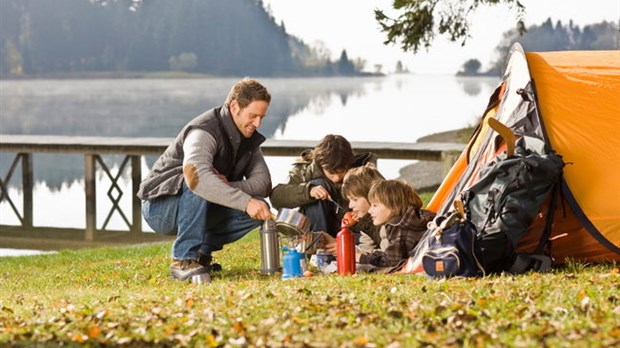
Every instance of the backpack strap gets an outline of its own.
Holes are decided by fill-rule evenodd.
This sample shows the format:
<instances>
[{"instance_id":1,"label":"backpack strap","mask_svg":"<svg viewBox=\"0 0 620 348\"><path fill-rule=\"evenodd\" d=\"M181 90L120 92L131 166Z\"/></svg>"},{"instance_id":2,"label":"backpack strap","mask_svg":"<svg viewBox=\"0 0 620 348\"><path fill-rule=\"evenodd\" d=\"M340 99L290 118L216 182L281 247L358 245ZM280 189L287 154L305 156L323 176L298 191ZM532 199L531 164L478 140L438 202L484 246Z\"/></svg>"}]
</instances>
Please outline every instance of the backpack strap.
<instances>
[{"instance_id":1,"label":"backpack strap","mask_svg":"<svg viewBox=\"0 0 620 348\"><path fill-rule=\"evenodd\" d=\"M549 242L549 240L552 230L552 225L553 225L556 206L557 196L556 198L559 184L557 182L553 187L551 197L551 201L548 209L546 223L541 237L538 245L534 252L537 254L542 254L545 250Z\"/></svg>"},{"instance_id":2,"label":"backpack strap","mask_svg":"<svg viewBox=\"0 0 620 348\"><path fill-rule=\"evenodd\" d=\"M545 272L549 271L552 265L552 260L550 256L545 254L544 253L550 241L549 240L552 230L556 206L557 197L557 192L560 184L559 181L553 187L550 202L547 213L547 217L544 229L534 253L530 254L518 254L515 260L509 269L508 273L515 274L521 274L531 270L539 272Z\"/></svg>"}]
</instances>

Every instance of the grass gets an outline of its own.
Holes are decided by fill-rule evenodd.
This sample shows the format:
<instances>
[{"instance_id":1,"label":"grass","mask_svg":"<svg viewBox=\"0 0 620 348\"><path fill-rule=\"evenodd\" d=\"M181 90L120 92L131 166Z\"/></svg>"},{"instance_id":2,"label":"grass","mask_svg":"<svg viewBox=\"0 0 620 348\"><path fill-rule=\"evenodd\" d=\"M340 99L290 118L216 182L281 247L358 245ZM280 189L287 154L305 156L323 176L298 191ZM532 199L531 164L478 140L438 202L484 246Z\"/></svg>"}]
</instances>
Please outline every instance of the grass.
<instances>
[{"instance_id":1,"label":"grass","mask_svg":"<svg viewBox=\"0 0 620 348\"><path fill-rule=\"evenodd\" d=\"M5 258L0 263L0 345L31 346L188 346L397 347L436 346L549 346L606 347L620 344L620 278L617 265L585 265L571 262L567 267L545 274L536 273L518 276L495 276L479 279L430 280L423 276L361 274L353 276L324 275L287 280L261 274L258 247L258 234L254 231L240 241L227 247L215 257L224 267L224 272L213 274L213 283L200 285L170 280L168 274L170 243L128 247L73 250L62 251L58 254Z\"/></svg>"}]
</instances>

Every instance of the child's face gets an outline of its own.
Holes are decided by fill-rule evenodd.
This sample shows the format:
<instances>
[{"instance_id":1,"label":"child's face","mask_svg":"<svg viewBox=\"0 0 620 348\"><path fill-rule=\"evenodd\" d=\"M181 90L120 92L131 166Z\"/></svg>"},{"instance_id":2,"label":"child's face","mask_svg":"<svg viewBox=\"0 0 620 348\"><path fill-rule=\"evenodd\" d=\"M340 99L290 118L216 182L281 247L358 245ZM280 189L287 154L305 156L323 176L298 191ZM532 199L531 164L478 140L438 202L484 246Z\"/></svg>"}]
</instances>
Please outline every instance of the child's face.
<instances>
[{"instance_id":1,"label":"child's face","mask_svg":"<svg viewBox=\"0 0 620 348\"><path fill-rule=\"evenodd\" d=\"M383 204L379 202L370 202L370 207L368 211L373 221L373 224L376 226L382 225L388 222L392 218L393 214L391 210Z\"/></svg>"},{"instance_id":2,"label":"child's face","mask_svg":"<svg viewBox=\"0 0 620 348\"><path fill-rule=\"evenodd\" d=\"M368 212L370 205L366 198L348 195L347 198L349 201L349 208L351 209L353 217L358 220L365 216Z\"/></svg>"},{"instance_id":3,"label":"child's face","mask_svg":"<svg viewBox=\"0 0 620 348\"><path fill-rule=\"evenodd\" d=\"M328 170L323 167L322 168L323 172L326 178L334 184L339 185L337 184L341 184L343 179L347 172L347 170L333 171Z\"/></svg>"}]
</instances>

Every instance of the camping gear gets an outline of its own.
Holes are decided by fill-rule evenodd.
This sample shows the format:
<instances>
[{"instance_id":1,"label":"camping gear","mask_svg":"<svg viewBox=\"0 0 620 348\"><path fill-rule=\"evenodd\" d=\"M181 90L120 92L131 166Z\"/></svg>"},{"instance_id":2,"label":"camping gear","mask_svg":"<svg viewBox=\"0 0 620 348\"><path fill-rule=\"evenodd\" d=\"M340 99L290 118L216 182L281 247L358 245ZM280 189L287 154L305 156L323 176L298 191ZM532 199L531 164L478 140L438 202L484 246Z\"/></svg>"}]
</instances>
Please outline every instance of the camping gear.
<instances>
[{"instance_id":1,"label":"camping gear","mask_svg":"<svg viewBox=\"0 0 620 348\"><path fill-rule=\"evenodd\" d=\"M437 216L429 225L430 235L428 239L428 246L423 255L422 260L422 265L426 274L432 277L446 277L459 276L466 277L485 276L485 271L480 260L482 253L478 239L476 228L473 223L465 218L463 207L461 201L455 201L456 211L450 213L446 215Z\"/></svg>"},{"instance_id":2,"label":"camping gear","mask_svg":"<svg viewBox=\"0 0 620 348\"><path fill-rule=\"evenodd\" d=\"M279 237L275 227L275 222L270 219L264 221L261 227L260 232L261 262L261 273L266 274L272 274L281 271L280 258Z\"/></svg>"},{"instance_id":3,"label":"camping gear","mask_svg":"<svg viewBox=\"0 0 620 348\"><path fill-rule=\"evenodd\" d=\"M557 197L544 202L515 247L515 253L528 254L537 250L543 238L555 263L564 263L566 258L586 262L601 262L620 261L620 140L618 130L620 126L620 70L618 66L618 51L598 51L524 52L520 44L515 44L510 51L507 67L500 83L491 96L487 107L478 126L464 151L459 157L426 208L439 214L446 214L455 198L481 180L481 169L508 148L507 140L491 128L494 119L505 125L518 137L529 137L538 139L561 156L566 164ZM420 262L422 254L416 250L413 263ZM544 236L545 225L549 225L549 237ZM554 201L558 209L548 209Z\"/></svg>"},{"instance_id":4,"label":"camping gear","mask_svg":"<svg viewBox=\"0 0 620 348\"><path fill-rule=\"evenodd\" d=\"M287 208L282 208L278 210L277 215L275 219L275 226L277 231L288 237L297 237L301 236L305 234L309 231L310 225L310 220L303 214L296 210Z\"/></svg>"},{"instance_id":5,"label":"camping gear","mask_svg":"<svg viewBox=\"0 0 620 348\"><path fill-rule=\"evenodd\" d=\"M318 249L316 254L312 256L316 256L316 267L320 269L328 265L333 261L336 259L333 255L322 249Z\"/></svg>"},{"instance_id":6,"label":"camping gear","mask_svg":"<svg viewBox=\"0 0 620 348\"><path fill-rule=\"evenodd\" d=\"M546 149L543 140L523 135L517 142L516 147L512 144L514 155L508 155L509 150L481 168L479 180L468 189L462 192L462 199L467 208L467 218L474 223L481 248L483 264L487 272L499 272L509 270L516 258L515 250L544 202L550 195L554 186L559 182L564 164L560 156Z\"/></svg>"},{"instance_id":7,"label":"camping gear","mask_svg":"<svg viewBox=\"0 0 620 348\"><path fill-rule=\"evenodd\" d=\"M305 260L305 254L299 252L295 249L286 247L282 247L283 251L287 252L283 257L283 270L282 279L289 279L294 278L303 277L304 268Z\"/></svg>"},{"instance_id":8,"label":"camping gear","mask_svg":"<svg viewBox=\"0 0 620 348\"><path fill-rule=\"evenodd\" d=\"M342 212L348 211L345 209L338 203L330 197L330 198L327 199L336 206L336 213L340 212L338 211L344 211Z\"/></svg>"},{"instance_id":9,"label":"camping gear","mask_svg":"<svg viewBox=\"0 0 620 348\"><path fill-rule=\"evenodd\" d=\"M337 234L336 238L337 252L336 261L337 259L337 272L341 275L350 275L355 274L355 241L353 233L349 230L349 224L353 222L350 216L348 218L345 214L341 224L341 229ZM346 214L350 215L350 212Z\"/></svg>"}]
</instances>

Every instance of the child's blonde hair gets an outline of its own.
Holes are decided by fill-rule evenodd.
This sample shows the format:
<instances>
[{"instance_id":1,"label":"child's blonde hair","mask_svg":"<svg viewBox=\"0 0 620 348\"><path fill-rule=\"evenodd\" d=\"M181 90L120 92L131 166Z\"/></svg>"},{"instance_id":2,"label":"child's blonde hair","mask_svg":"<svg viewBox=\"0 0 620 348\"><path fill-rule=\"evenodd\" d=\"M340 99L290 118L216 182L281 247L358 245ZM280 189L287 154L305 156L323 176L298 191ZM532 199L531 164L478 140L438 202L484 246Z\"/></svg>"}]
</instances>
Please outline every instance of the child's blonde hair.
<instances>
[{"instance_id":1,"label":"child's blonde hair","mask_svg":"<svg viewBox=\"0 0 620 348\"><path fill-rule=\"evenodd\" d=\"M421 209L423 202L412 186L404 182L396 180L386 180L376 182L371 188L368 194L368 202L378 202L384 205L393 212L395 216L403 215L410 206L413 206L417 212Z\"/></svg>"},{"instance_id":2,"label":"child's blonde hair","mask_svg":"<svg viewBox=\"0 0 620 348\"><path fill-rule=\"evenodd\" d=\"M370 189L375 182L385 180L383 176L372 163L368 163L362 166L353 168L348 171L343 180L342 187L341 189L343 197L347 198L351 196L356 197L361 197L367 199Z\"/></svg>"}]
</instances>

